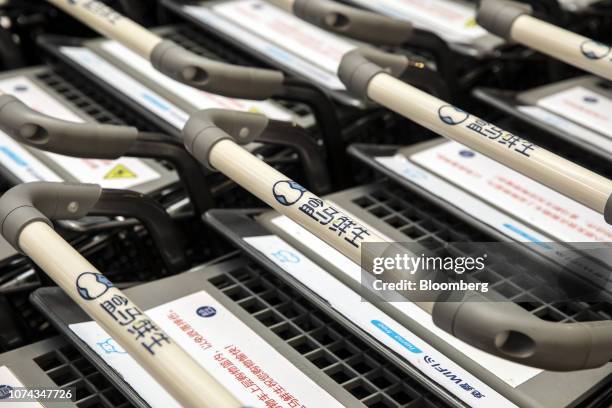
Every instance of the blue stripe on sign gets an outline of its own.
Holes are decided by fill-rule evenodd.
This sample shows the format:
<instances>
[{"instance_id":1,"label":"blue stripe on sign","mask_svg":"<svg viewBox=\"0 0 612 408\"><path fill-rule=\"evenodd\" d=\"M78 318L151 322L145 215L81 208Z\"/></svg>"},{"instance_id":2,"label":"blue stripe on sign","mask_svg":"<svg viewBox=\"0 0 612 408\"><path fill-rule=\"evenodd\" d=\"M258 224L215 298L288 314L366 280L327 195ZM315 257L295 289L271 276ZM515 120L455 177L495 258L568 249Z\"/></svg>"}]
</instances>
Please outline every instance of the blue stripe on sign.
<instances>
[{"instance_id":1,"label":"blue stripe on sign","mask_svg":"<svg viewBox=\"0 0 612 408\"><path fill-rule=\"evenodd\" d=\"M546 249L550 249L552 248L548 245L547 245L538 239L529 234L513 225L505 223L503 226L508 229L533 242Z\"/></svg>"},{"instance_id":2,"label":"blue stripe on sign","mask_svg":"<svg viewBox=\"0 0 612 408\"><path fill-rule=\"evenodd\" d=\"M147 100L148 101L159 108L163 110L170 110L170 107L168 106L158 99L151 95L146 93L142 93L141 95L143 99Z\"/></svg>"},{"instance_id":3,"label":"blue stripe on sign","mask_svg":"<svg viewBox=\"0 0 612 408\"><path fill-rule=\"evenodd\" d=\"M21 166L27 166L27 164L19 155L8 148L4 146L3 145L0 149L2 152L16 163Z\"/></svg>"},{"instance_id":4,"label":"blue stripe on sign","mask_svg":"<svg viewBox=\"0 0 612 408\"><path fill-rule=\"evenodd\" d=\"M392 329L380 321L378 320L372 320L371 323L405 348L411 352L417 354L422 352L422 351Z\"/></svg>"}]
</instances>

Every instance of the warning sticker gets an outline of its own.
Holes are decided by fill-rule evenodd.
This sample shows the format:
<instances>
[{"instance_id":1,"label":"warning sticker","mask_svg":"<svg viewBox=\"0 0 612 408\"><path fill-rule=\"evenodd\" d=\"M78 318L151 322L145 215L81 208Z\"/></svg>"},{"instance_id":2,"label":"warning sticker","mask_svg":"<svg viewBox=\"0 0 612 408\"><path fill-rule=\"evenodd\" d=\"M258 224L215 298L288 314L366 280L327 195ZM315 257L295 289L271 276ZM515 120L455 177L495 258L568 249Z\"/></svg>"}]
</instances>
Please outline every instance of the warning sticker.
<instances>
[{"instance_id":1,"label":"warning sticker","mask_svg":"<svg viewBox=\"0 0 612 408\"><path fill-rule=\"evenodd\" d=\"M103 188L111 188L126 189L155 180L161 177L156 171L140 159L130 158L122 158L115 160L103 160L74 158L52 153L44 152L50 159L79 182L100 184ZM0 90L18 97L25 104L38 111L57 118L75 122L84 122L81 118L65 107L54 98L29 79L23 76L0 80ZM59 177L41 165L37 166L36 177L32 177L31 162L27 170L21 169L15 174L24 181L33 181L37 179L48 181L60 181ZM14 155L11 155L12 161L0 157L2 164L10 170L17 166L11 163L14 162ZM118 168L126 173L121 177L107 177L112 170ZM19 149L20 157L27 157L23 154L25 150ZM18 147L20 147L17 143L13 143Z\"/></svg>"},{"instance_id":2,"label":"warning sticker","mask_svg":"<svg viewBox=\"0 0 612 408\"><path fill-rule=\"evenodd\" d=\"M133 158L121 158L117 160L83 159L71 158L53 154L50 154L57 161L60 166L69 171L81 182L93 182L99 184L104 188L108 188L127 189L159 178L159 174L141 160Z\"/></svg>"},{"instance_id":3,"label":"warning sticker","mask_svg":"<svg viewBox=\"0 0 612 408\"><path fill-rule=\"evenodd\" d=\"M125 179L136 178L137 176L135 173L122 164L119 164L110 170L104 177L106 179Z\"/></svg>"}]
</instances>

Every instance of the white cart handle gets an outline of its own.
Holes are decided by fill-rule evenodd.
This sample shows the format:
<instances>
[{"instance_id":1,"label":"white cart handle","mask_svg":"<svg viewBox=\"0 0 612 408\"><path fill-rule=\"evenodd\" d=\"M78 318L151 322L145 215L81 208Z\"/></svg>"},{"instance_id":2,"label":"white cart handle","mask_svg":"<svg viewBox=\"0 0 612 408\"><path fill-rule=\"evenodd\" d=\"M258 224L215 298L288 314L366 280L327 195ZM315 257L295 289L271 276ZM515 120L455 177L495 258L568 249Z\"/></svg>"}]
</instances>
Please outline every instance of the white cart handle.
<instances>
[{"instance_id":1,"label":"white cart handle","mask_svg":"<svg viewBox=\"0 0 612 408\"><path fill-rule=\"evenodd\" d=\"M517 136L428 94L387 74L383 69L368 60L356 50L346 54L339 67L339 76L350 92L357 96L364 96L441 135L456 141L517 171L602 214L608 223L612 225L612 181Z\"/></svg>"},{"instance_id":2,"label":"white cart handle","mask_svg":"<svg viewBox=\"0 0 612 408\"><path fill-rule=\"evenodd\" d=\"M260 100L268 98L276 93L282 86L285 76L279 71L233 65L202 57L186 49L171 41L163 39L99 1L91 0L47 0L51 3L105 36L117 41L151 62L156 69L176 80L205 91L229 97Z\"/></svg>"},{"instance_id":3,"label":"white cart handle","mask_svg":"<svg viewBox=\"0 0 612 408\"><path fill-rule=\"evenodd\" d=\"M612 81L612 47L556 26L531 16L531 8L524 4L506 0L482 0L476 19L480 25L492 33L508 40L512 40L572 65Z\"/></svg>"},{"instance_id":4,"label":"white cart handle","mask_svg":"<svg viewBox=\"0 0 612 408\"><path fill-rule=\"evenodd\" d=\"M0 219L3 236L17 249L24 252L29 257L123 348L165 389L183 406L193 408L239 407L241 403L196 362L162 330L135 304L53 230L50 218L67 219L77 219L85 215L98 199L101 191L100 186L88 184L50 183L39 182L16 185L0 198Z\"/></svg>"}]
</instances>

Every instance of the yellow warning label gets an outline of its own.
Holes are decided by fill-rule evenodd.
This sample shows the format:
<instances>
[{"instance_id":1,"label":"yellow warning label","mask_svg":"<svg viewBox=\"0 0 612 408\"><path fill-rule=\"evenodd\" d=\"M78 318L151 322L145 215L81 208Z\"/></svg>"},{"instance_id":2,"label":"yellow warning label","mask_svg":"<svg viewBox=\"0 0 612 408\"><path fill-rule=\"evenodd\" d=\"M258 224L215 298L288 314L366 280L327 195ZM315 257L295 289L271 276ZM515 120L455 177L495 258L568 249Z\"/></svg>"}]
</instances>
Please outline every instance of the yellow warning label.
<instances>
[{"instance_id":1,"label":"yellow warning label","mask_svg":"<svg viewBox=\"0 0 612 408\"><path fill-rule=\"evenodd\" d=\"M138 176L122 164L118 164L105 175L103 179L126 179L135 178Z\"/></svg>"}]
</instances>

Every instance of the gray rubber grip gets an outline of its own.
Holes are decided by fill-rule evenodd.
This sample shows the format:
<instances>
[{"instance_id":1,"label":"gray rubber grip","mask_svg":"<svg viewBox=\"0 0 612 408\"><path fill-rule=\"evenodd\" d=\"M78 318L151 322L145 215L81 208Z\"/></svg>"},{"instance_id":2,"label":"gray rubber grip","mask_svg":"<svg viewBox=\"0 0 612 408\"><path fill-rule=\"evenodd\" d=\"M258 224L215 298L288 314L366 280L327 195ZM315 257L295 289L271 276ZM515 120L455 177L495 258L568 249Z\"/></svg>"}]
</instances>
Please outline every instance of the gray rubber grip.
<instances>
[{"instance_id":1,"label":"gray rubber grip","mask_svg":"<svg viewBox=\"0 0 612 408\"><path fill-rule=\"evenodd\" d=\"M572 371L599 367L609 362L612 358L612 321L603 321L580 323L560 323L545 321L533 315L514 303L489 301L478 294L471 293L461 302L435 302L432 314L434 322L437 326L467 343L497 356L523 364L554 371Z\"/></svg>"},{"instance_id":2,"label":"gray rubber grip","mask_svg":"<svg viewBox=\"0 0 612 408\"><path fill-rule=\"evenodd\" d=\"M410 22L398 20L372 12L359 9L327 0L295 0L293 7L293 13L300 18L322 28L362 41L382 45L400 45L412 35L413 27Z\"/></svg>"},{"instance_id":3,"label":"gray rubber grip","mask_svg":"<svg viewBox=\"0 0 612 408\"><path fill-rule=\"evenodd\" d=\"M265 129L269 123L269 119L265 116L260 114L220 109L207 109L192 114L183 129L183 138L186 149L201 163L210 169L215 170L210 163L209 159L211 151L216 143L225 139L231 139L240 144L245 144L250 143L258 137Z\"/></svg>"},{"instance_id":4,"label":"gray rubber grip","mask_svg":"<svg viewBox=\"0 0 612 408\"><path fill-rule=\"evenodd\" d=\"M153 50L150 57L152 65L161 72L178 81L199 89L212 93L230 97L257 100L267 99L276 93L283 83L284 79L283 73L279 71L232 65L213 60L197 55L169 40L163 40Z\"/></svg>"},{"instance_id":5,"label":"gray rubber grip","mask_svg":"<svg viewBox=\"0 0 612 408\"><path fill-rule=\"evenodd\" d=\"M382 72L385 72L397 77L401 75L409 65L409 59L405 56L386 53L369 47L363 47L351 51L344 55L339 66L338 72L338 76L345 86L348 92L353 95L362 99L367 99L367 91L369 83L374 76Z\"/></svg>"},{"instance_id":6,"label":"gray rubber grip","mask_svg":"<svg viewBox=\"0 0 612 408\"><path fill-rule=\"evenodd\" d=\"M12 95L0 95L0 128L8 134L18 142L50 152L77 157L93 157L103 159L114 159L123 155L130 147L137 138L138 132L136 128L123 126L106 125L91 123L80 123L70 122L48 116L33 110Z\"/></svg>"},{"instance_id":7,"label":"gray rubber grip","mask_svg":"<svg viewBox=\"0 0 612 408\"><path fill-rule=\"evenodd\" d=\"M512 26L515 20L522 15L532 13L532 7L526 4L507 0L482 0L476 16L477 23L491 33L503 38L507 40L511 40L511 32Z\"/></svg>"},{"instance_id":8,"label":"gray rubber grip","mask_svg":"<svg viewBox=\"0 0 612 408\"><path fill-rule=\"evenodd\" d=\"M99 199L102 190L100 186L95 184L60 183L42 182L34 182L20 184L10 189L0 197L0 222L2 235L15 249L20 250L18 242L21 231L31 222L40 221L52 225L50 220L57 219L78 219L84 217Z\"/></svg>"},{"instance_id":9,"label":"gray rubber grip","mask_svg":"<svg viewBox=\"0 0 612 408\"><path fill-rule=\"evenodd\" d=\"M612 225L612 194L611 194L607 201L604 211L604 218L607 223L611 225Z\"/></svg>"}]
</instances>

